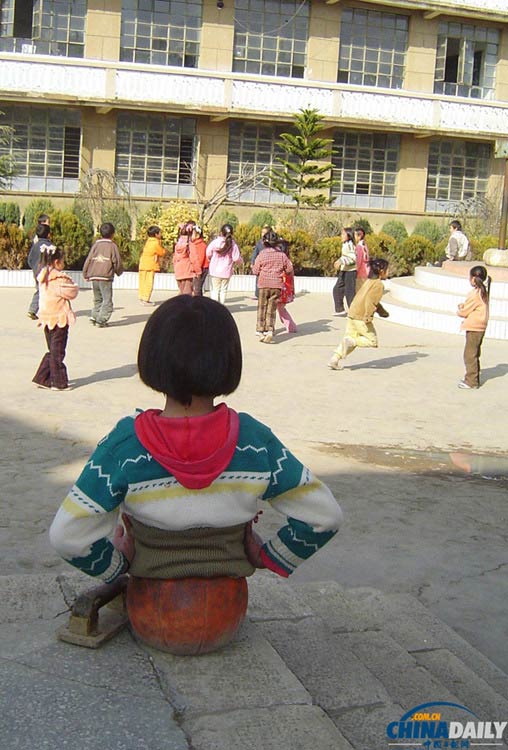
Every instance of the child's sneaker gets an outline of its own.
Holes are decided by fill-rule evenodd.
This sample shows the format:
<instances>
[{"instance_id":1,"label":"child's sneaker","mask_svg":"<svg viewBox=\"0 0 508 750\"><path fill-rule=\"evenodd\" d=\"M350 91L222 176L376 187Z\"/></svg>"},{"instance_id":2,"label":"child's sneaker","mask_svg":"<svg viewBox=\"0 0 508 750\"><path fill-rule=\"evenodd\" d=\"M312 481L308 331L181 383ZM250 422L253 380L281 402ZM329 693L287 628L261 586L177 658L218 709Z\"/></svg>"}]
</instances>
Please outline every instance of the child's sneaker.
<instances>
[{"instance_id":1,"label":"child's sneaker","mask_svg":"<svg viewBox=\"0 0 508 750\"><path fill-rule=\"evenodd\" d=\"M273 333L271 332L267 332L261 340L264 343L269 344L273 343Z\"/></svg>"},{"instance_id":2,"label":"child's sneaker","mask_svg":"<svg viewBox=\"0 0 508 750\"><path fill-rule=\"evenodd\" d=\"M463 389L478 389L478 386L472 386L468 385L465 381L460 381L458 384L458 388Z\"/></svg>"},{"instance_id":3,"label":"child's sneaker","mask_svg":"<svg viewBox=\"0 0 508 750\"><path fill-rule=\"evenodd\" d=\"M331 369L336 370L342 370L343 368L343 360L336 354L334 354L328 363L328 367Z\"/></svg>"}]
</instances>

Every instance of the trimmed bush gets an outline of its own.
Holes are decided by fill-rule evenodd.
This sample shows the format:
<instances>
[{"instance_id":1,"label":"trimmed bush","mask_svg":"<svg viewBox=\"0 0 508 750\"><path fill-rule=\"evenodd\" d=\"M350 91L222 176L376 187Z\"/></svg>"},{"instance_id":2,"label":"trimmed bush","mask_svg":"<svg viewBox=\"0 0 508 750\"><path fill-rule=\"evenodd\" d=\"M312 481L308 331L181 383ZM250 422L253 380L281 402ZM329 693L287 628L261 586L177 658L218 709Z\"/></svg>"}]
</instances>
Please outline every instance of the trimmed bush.
<instances>
[{"instance_id":1,"label":"trimmed bush","mask_svg":"<svg viewBox=\"0 0 508 750\"><path fill-rule=\"evenodd\" d=\"M0 226L0 268L12 270L19 270L27 266L27 258L31 242L22 229L14 223L2 223Z\"/></svg>"},{"instance_id":2,"label":"trimmed bush","mask_svg":"<svg viewBox=\"0 0 508 750\"><path fill-rule=\"evenodd\" d=\"M50 223L52 226L52 217L55 211L55 207L51 200L43 198L39 198L30 202L25 209L23 217L23 225L26 232L31 233L35 232L38 217L42 214L48 214L50 217Z\"/></svg>"},{"instance_id":3,"label":"trimmed bush","mask_svg":"<svg viewBox=\"0 0 508 750\"><path fill-rule=\"evenodd\" d=\"M289 256L294 267L295 273L299 273L307 269L319 270L318 260L316 252L316 245L314 237L308 231L301 229L295 229L293 230L287 229L280 235L288 242L289 248Z\"/></svg>"},{"instance_id":4,"label":"trimmed bush","mask_svg":"<svg viewBox=\"0 0 508 750\"><path fill-rule=\"evenodd\" d=\"M353 221L352 226L353 230L357 229L358 227L362 227L364 230L366 235L373 234L373 229L368 219L364 217L359 217Z\"/></svg>"},{"instance_id":5,"label":"trimmed bush","mask_svg":"<svg viewBox=\"0 0 508 750\"><path fill-rule=\"evenodd\" d=\"M230 224L235 232L239 224L239 220L236 214L226 209L222 209L217 212L213 217L211 221L211 226L215 231L219 232L220 228L225 224Z\"/></svg>"},{"instance_id":6,"label":"trimmed bush","mask_svg":"<svg viewBox=\"0 0 508 750\"><path fill-rule=\"evenodd\" d=\"M12 202L2 202L0 205L0 219L3 219L6 224L13 223L19 226L20 222L20 208L16 203Z\"/></svg>"},{"instance_id":7,"label":"trimmed bush","mask_svg":"<svg viewBox=\"0 0 508 750\"><path fill-rule=\"evenodd\" d=\"M409 236L406 228L402 221L392 220L385 223L382 228L381 232L385 234L389 235L395 239L398 244L402 243Z\"/></svg>"},{"instance_id":8,"label":"trimmed bush","mask_svg":"<svg viewBox=\"0 0 508 750\"><path fill-rule=\"evenodd\" d=\"M435 245L441 240L448 235L448 226L442 222L439 224L429 219L424 219L417 223L411 236L421 236L429 240Z\"/></svg>"},{"instance_id":9,"label":"trimmed bush","mask_svg":"<svg viewBox=\"0 0 508 750\"><path fill-rule=\"evenodd\" d=\"M476 238L470 238L470 243L474 261L475 260L482 261L485 251L491 248L498 248L499 244L499 237L492 235L486 235ZM508 248L508 241L505 246Z\"/></svg>"},{"instance_id":10,"label":"trimmed bush","mask_svg":"<svg viewBox=\"0 0 508 750\"><path fill-rule=\"evenodd\" d=\"M64 250L66 267L72 270L81 270L85 260L93 241L93 235L89 227L83 224L73 211L69 210L62 211L56 210L51 215L51 239L53 243Z\"/></svg>"},{"instance_id":11,"label":"trimmed bush","mask_svg":"<svg viewBox=\"0 0 508 750\"><path fill-rule=\"evenodd\" d=\"M137 232L137 238L143 245L147 238L147 230L150 225L158 225L161 229L162 239L162 243L171 253L178 236L178 225L191 220L198 222L199 214L196 206L180 200L175 200L166 205L157 204L153 206L140 217L138 221Z\"/></svg>"},{"instance_id":12,"label":"trimmed bush","mask_svg":"<svg viewBox=\"0 0 508 750\"><path fill-rule=\"evenodd\" d=\"M316 249L316 264L319 268L322 274L330 276L336 274L333 264L341 256L342 240L341 236L335 236L333 237L323 237L318 243Z\"/></svg>"},{"instance_id":13,"label":"trimmed bush","mask_svg":"<svg viewBox=\"0 0 508 750\"><path fill-rule=\"evenodd\" d=\"M239 224L234 233L234 239L238 246L245 265L249 266L252 253L256 244L260 238L260 226L251 226L247 224Z\"/></svg>"},{"instance_id":14,"label":"trimmed bush","mask_svg":"<svg viewBox=\"0 0 508 750\"><path fill-rule=\"evenodd\" d=\"M269 210L262 210L254 213L250 218L248 224L249 227L257 227L260 229L265 225L271 226L273 227L275 223L275 220L272 214Z\"/></svg>"}]
</instances>

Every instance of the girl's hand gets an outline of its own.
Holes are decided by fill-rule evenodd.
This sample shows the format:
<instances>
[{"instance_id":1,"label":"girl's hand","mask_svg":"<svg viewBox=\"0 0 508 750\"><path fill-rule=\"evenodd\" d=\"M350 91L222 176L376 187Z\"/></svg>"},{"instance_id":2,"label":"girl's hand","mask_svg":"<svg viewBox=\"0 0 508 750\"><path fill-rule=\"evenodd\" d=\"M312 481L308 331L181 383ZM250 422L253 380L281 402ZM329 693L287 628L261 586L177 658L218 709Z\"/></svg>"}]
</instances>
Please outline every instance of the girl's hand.
<instances>
[{"instance_id":1,"label":"girl's hand","mask_svg":"<svg viewBox=\"0 0 508 750\"><path fill-rule=\"evenodd\" d=\"M244 548L249 562L256 568L265 568L266 566L261 562L260 553L263 545L263 541L259 535L252 528L253 523L257 518L251 521L246 525L244 539Z\"/></svg>"},{"instance_id":2,"label":"girl's hand","mask_svg":"<svg viewBox=\"0 0 508 750\"><path fill-rule=\"evenodd\" d=\"M120 522L116 528L113 537L112 542L116 549L122 553L127 559L131 563L135 555L135 541L132 529L132 524L128 515L126 514L122 514L122 518L123 526Z\"/></svg>"},{"instance_id":3,"label":"girl's hand","mask_svg":"<svg viewBox=\"0 0 508 750\"><path fill-rule=\"evenodd\" d=\"M341 268L341 260L339 259L334 262L334 267L336 270L340 270Z\"/></svg>"}]
</instances>

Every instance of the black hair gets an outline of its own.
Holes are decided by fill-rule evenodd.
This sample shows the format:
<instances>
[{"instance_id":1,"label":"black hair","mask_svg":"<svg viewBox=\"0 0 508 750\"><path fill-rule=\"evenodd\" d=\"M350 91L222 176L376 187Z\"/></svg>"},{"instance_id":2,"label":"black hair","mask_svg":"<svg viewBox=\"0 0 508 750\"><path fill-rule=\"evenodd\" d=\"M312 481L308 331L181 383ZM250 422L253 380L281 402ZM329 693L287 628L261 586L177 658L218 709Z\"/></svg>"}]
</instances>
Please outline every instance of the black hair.
<instances>
[{"instance_id":1,"label":"black hair","mask_svg":"<svg viewBox=\"0 0 508 750\"><path fill-rule=\"evenodd\" d=\"M37 221L38 224L44 224L50 220L49 214L43 213L39 215Z\"/></svg>"},{"instance_id":2,"label":"black hair","mask_svg":"<svg viewBox=\"0 0 508 750\"><path fill-rule=\"evenodd\" d=\"M156 225L151 225L147 230L147 235L150 237L154 237L161 232L161 228Z\"/></svg>"},{"instance_id":3,"label":"black hair","mask_svg":"<svg viewBox=\"0 0 508 750\"><path fill-rule=\"evenodd\" d=\"M110 239L115 233L115 229L114 225L110 222L105 222L99 227L99 232L102 238L106 239Z\"/></svg>"},{"instance_id":4,"label":"black hair","mask_svg":"<svg viewBox=\"0 0 508 750\"><path fill-rule=\"evenodd\" d=\"M39 223L36 227L35 233L39 239L46 239L48 238L50 233L50 229L49 225Z\"/></svg>"},{"instance_id":5,"label":"black hair","mask_svg":"<svg viewBox=\"0 0 508 750\"><path fill-rule=\"evenodd\" d=\"M386 259L380 258L374 258L369 261L369 278L374 279L379 278L380 273L388 268L389 263Z\"/></svg>"},{"instance_id":6,"label":"black hair","mask_svg":"<svg viewBox=\"0 0 508 750\"><path fill-rule=\"evenodd\" d=\"M362 236L361 239L364 239L366 233L364 228L360 226L358 226L354 229L354 233L361 233Z\"/></svg>"},{"instance_id":7,"label":"black hair","mask_svg":"<svg viewBox=\"0 0 508 750\"><path fill-rule=\"evenodd\" d=\"M452 220L454 221L451 221L449 226L457 230L461 231L462 229L461 223L457 220Z\"/></svg>"},{"instance_id":8,"label":"black hair","mask_svg":"<svg viewBox=\"0 0 508 750\"><path fill-rule=\"evenodd\" d=\"M354 241L354 236L353 229L350 227L343 227L342 231L346 232L347 237L347 241L355 242Z\"/></svg>"},{"instance_id":9,"label":"black hair","mask_svg":"<svg viewBox=\"0 0 508 750\"><path fill-rule=\"evenodd\" d=\"M60 248L50 243L46 244L43 244L40 249L41 256L40 257L40 268L46 268L46 273L43 282L48 286L49 278L49 272L54 265L55 262L64 258L64 251Z\"/></svg>"},{"instance_id":10,"label":"black hair","mask_svg":"<svg viewBox=\"0 0 508 750\"><path fill-rule=\"evenodd\" d=\"M279 242L279 238L276 232L271 230L265 233L262 238L263 245L266 247L276 247Z\"/></svg>"},{"instance_id":11,"label":"black hair","mask_svg":"<svg viewBox=\"0 0 508 750\"><path fill-rule=\"evenodd\" d=\"M242 353L239 332L231 313L222 304L203 296L180 295L165 301L150 317L143 331L138 352L138 368L141 379L147 386L174 399L182 405L190 405L194 396L214 397L231 393L239 386L242 369Z\"/></svg>"},{"instance_id":12,"label":"black hair","mask_svg":"<svg viewBox=\"0 0 508 750\"><path fill-rule=\"evenodd\" d=\"M233 232L234 230L232 225L226 223L220 228L220 233L225 239L224 246L223 244L222 248L216 251L220 255L225 255L231 252L233 244Z\"/></svg>"},{"instance_id":13,"label":"black hair","mask_svg":"<svg viewBox=\"0 0 508 750\"><path fill-rule=\"evenodd\" d=\"M480 291L480 294L484 303L487 303L489 298L490 292L491 277L489 276L485 267L479 265L471 268L469 273L471 281L473 282L475 287Z\"/></svg>"}]
</instances>

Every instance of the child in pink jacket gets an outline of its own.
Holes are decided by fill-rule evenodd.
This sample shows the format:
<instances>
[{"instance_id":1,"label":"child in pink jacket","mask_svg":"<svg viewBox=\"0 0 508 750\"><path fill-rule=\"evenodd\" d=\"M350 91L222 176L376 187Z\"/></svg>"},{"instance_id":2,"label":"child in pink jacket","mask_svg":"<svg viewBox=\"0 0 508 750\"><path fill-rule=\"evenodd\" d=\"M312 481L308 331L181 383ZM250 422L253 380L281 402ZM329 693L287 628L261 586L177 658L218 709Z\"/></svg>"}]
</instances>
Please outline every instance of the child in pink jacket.
<instances>
[{"instance_id":1,"label":"child in pink jacket","mask_svg":"<svg viewBox=\"0 0 508 750\"><path fill-rule=\"evenodd\" d=\"M458 306L457 314L462 318L461 330L465 331L466 341L464 352L464 361L466 372L463 380L458 383L458 387L462 389L478 389L480 385L480 361L481 347L489 319L489 303L490 279L484 266L475 266L470 269L470 282L473 289L467 296L466 301Z\"/></svg>"},{"instance_id":2,"label":"child in pink jacket","mask_svg":"<svg viewBox=\"0 0 508 750\"><path fill-rule=\"evenodd\" d=\"M209 273L211 281L211 298L224 304L225 302L226 294L233 271L234 264L239 264L242 260L241 255L238 247L233 238L233 227L229 224L224 224L221 228L219 236L209 244L206 251L206 255L210 262L209 267Z\"/></svg>"}]
</instances>

